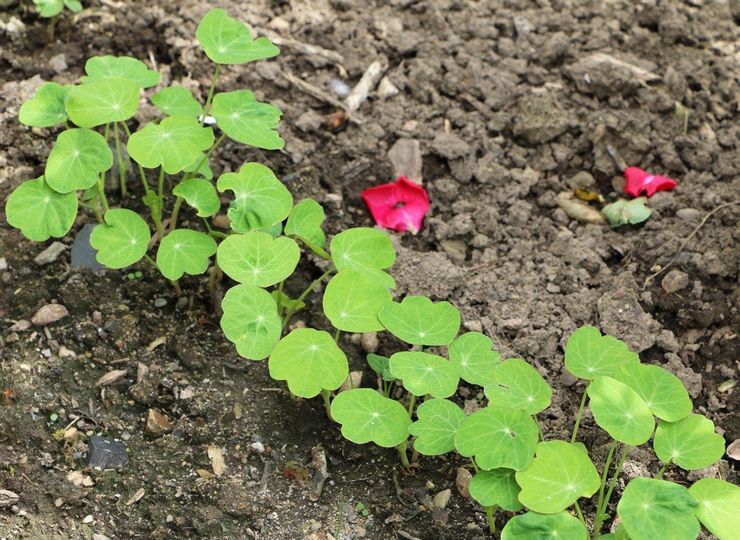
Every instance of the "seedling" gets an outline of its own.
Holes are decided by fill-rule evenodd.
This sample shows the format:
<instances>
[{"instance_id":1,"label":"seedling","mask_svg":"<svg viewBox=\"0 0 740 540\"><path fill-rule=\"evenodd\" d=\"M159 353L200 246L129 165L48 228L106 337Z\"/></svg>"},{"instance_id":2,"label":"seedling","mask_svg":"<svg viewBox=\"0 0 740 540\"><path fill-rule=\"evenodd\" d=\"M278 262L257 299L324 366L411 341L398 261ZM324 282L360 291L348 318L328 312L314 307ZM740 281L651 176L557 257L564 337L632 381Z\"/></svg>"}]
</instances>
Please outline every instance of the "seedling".
<instances>
[{"instance_id":1,"label":"seedling","mask_svg":"<svg viewBox=\"0 0 740 540\"><path fill-rule=\"evenodd\" d=\"M33 0L36 9L39 15L44 18L49 18L50 22L47 31L50 39L53 39L55 26L59 16L65 8L74 13L80 12L83 8L82 3L78 0Z\"/></svg>"}]
</instances>

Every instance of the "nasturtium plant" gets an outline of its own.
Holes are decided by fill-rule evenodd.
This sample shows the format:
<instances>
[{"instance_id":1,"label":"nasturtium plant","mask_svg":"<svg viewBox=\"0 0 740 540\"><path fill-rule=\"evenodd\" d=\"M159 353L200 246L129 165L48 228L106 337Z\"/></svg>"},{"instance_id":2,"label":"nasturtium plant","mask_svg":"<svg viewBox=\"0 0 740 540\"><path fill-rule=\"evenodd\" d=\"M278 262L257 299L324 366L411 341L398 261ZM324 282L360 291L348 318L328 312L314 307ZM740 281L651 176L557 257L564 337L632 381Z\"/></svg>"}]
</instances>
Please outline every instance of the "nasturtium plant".
<instances>
[{"instance_id":1,"label":"nasturtium plant","mask_svg":"<svg viewBox=\"0 0 740 540\"><path fill-rule=\"evenodd\" d=\"M220 209L220 201L215 188L212 183L207 180L200 178L190 178L181 182L173 188L173 194L185 200L187 204L196 210L199 217L205 218L215 215Z\"/></svg>"},{"instance_id":2,"label":"nasturtium plant","mask_svg":"<svg viewBox=\"0 0 740 540\"><path fill-rule=\"evenodd\" d=\"M290 238L282 236L274 239L270 234L259 231L251 231L243 234L233 234L224 239L218 247L217 261L222 270L235 281L265 287L281 282L293 273L299 261L301 251L295 241Z\"/></svg>"},{"instance_id":3,"label":"nasturtium plant","mask_svg":"<svg viewBox=\"0 0 740 540\"><path fill-rule=\"evenodd\" d=\"M623 366L621 370L615 374L614 378L627 385L641 396L650 410L656 417L669 422L675 422L689 415L692 409L692 403L687 391L680 379L660 366L636 363L631 363Z\"/></svg>"},{"instance_id":4,"label":"nasturtium plant","mask_svg":"<svg viewBox=\"0 0 740 540\"><path fill-rule=\"evenodd\" d=\"M550 404L552 393L551 388L533 366L521 359L512 358L496 365L493 374L494 383L484 386L485 393L489 400L494 404L521 410L534 415L546 409Z\"/></svg>"},{"instance_id":5,"label":"nasturtium plant","mask_svg":"<svg viewBox=\"0 0 740 540\"><path fill-rule=\"evenodd\" d=\"M205 233L188 229L176 229L163 238L157 252L156 263L163 275L170 280L178 280L183 274L196 275L204 273L208 267L210 257L216 253L217 247L215 240Z\"/></svg>"},{"instance_id":6,"label":"nasturtium plant","mask_svg":"<svg viewBox=\"0 0 740 540\"><path fill-rule=\"evenodd\" d=\"M238 90L231 92L219 93L214 98L211 114L216 120L217 124L225 134L236 141L263 149L272 150L281 149L285 143L276 131L282 114L280 110L271 104L258 102L251 91L243 90Z\"/></svg>"},{"instance_id":7,"label":"nasturtium plant","mask_svg":"<svg viewBox=\"0 0 740 540\"><path fill-rule=\"evenodd\" d=\"M203 17L196 30L196 37L210 59L217 64L241 64L257 60L270 58L279 55L279 49L268 39L264 37L253 40L250 29L243 23L228 16L224 9L212 9Z\"/></svg>"},{"instance_id":8,"label":"nasturtium plant","mask_svg":"<svg viewBox=\"0 0 740 540\"><path fill-rule=\"evenodd\" d=\"M676 422L660 421L656 430L654 441L654 447L656 454L660 460L666 463L674 463L685 470L695 470L707 467L721 458L725 451L724 438L715 431L714 423L703 415L695 414L690 415Z\"/></svg>"},{"instance_id":9,"label":"nasturtium plant","mask_svg":"<svg viewBox=\"0 0 740 540\"><path fill-rule=\"evenodd\" d=\"M178 86L172 86L163 89L152 96L151 101L162 112L170 116L180 116L197 117L202 114L202 105L196 100L191 91L184 87Z\"/></svg>"},{"instance_id":10,"label":"nasturtium plant","mask_svg":"<svg viewBox=\"0 0 740 540\"><path fill-rule=\"evenodd\" d=\"M393 377L402 381L404 388L417 397L429 394L436 398L445 398L454 394L457 389L459 378L457 367L448 360L439 356L423 352L404 352L394 353L390 358L390 370Z\"/></svg>"},{"instance_id":11,"label":"nasturtium plant","mask_svg":"<svg viewBox=\"0 0 740 540\"><path fill-rule=\"evenodd\" d=\"M359 227L346 230L334 236L330 242L331 258L337 270L353 270L367 273L371 273L391 267L395 262L396 254L390 239L386 233L380 230L364 227Z\"/></svg>"},{"instance_id":12,"label":"nasturtium plant","mask_svg":"<svg viewBox=\"0 0 740 540\"><path fill-rule=\"evenodd\" d=\"M446 345L450 344L457 334L460 327L460 312L448 302L444 301L433 303L429 298L421 296L407 296L399 303L387 303L380 312L379 318L387 330L400 339L409 344L431 346Z\"/></svg>"},{"instance_id":13,"label":"nasturtium plant","mask_svg":"<svg viewBox=\"0 0 740 540\"><path fill-rule=\"evenodd\" d=\"M651 436L655 427L655 421L651 411L639 394L626 385L612 378L602 376L594 379L589 386L587 391L590 399L590 406L597 424L609 433L614 439L629 445L639 445L645 443Z\"/></svg>"},{"instance_id":14,"label":"nasturtium plant","mask_svg":"<svg viewBox=\"0 0 740 540\"><path fill-rule=\"evenodd\" d=\"M386 382L390 382L396 380L390 372L390 358L372 353L368 353L367 358L368 364L372 370L383 378Z\"/></svg>"},{"instance_id":15,"label":"nasturtium plant","mask_svg":"<svg viewBox=\"0 0 740 540\"><path fill-rule=\"evenodd\" d=\"M92 232L90 239L91 246L97 250L97 261L110 268L117 269L124 268L138 262L146 253L151 236L147 223L136 213L127 209L111 209L104 214L105 223L97 226Z\"/></svg>"},{"instance_id":16,"label":"nasturtium plant","mask_svg":"<svg viewBox=\"0 0 740 540\"><path fill-rule=\"evenodd\" d=\"M226 337L235 344L237 351L241 356L250 360L261 360L268 357L275 347L280 339L282 326L276 302L268 292L261 288L252 285L240 284L228 290L222 302L223 315L220 322L221 327Z\"/></svg>"},{"instance_id":17,"label":"nasturtium plant","mask_svg":"<svg viewBox=\"0 0 740 540\"><path fill-rule=\"evenodd\" d=\"M532 512L528 512L514 517L508 521L501 534L501 540L556 540L560 539L575 540L585 540L589 539L587 529L577 518L566 512L549 515L545 515Z\"/></svg>"},{"instance_id":18,"label":"nasturtium plant","mask_svg":"<svg viewBox=\"0 0 740 540\"><path fill-rule=\"evenodd\" d=\"M139 87L129 79L119 78L111 78L93 79L86 83L71 88L65 103L66 110L71 120L80 127L91 128L114 122L121 122L133 117L139 107Z\"/></svg>"},{"instance_id":19,"label":"nasturtium plant","mask_svg":"<svg viewBox=\"0 0 740 540\"><path fill-rule=\"evenodd\" d=\"M444 454L455 449L454 437L457 430L466 416L463 410L453 402L445 399L428 399L415 410L418 420L409 427L409 433L416 437L413 448L421 454L431 456Z\"/></svg>"},{"instance_id":20,"label":"nasturtium plant","mask_svg":"<svg viewBox=\"0 0 740 540\"><path fill-rule=\"evenodd\" d=\"M68 117L65 107L65 102L70 88L54 82L46 82L39 86L32 99L27 101L22 104L19 112L19 121L24 125L43 128L56 126L64 123Z\"/></svg>"},{"instance_id":21,"label":"nasturtium plant","mask_svg":"<svg viewBox=\"0 0 740 540\"><path fill-rule=\"evenodd\" d=\"M606 335L602 336L597 328L590 326L585 326L576 330L568 339L565 350L565 366L574 375L580 378L590 380L600 376L614 376L625 365L640 362L637 354L630 351L625 343L611 336Z\"/></svg>"},{"instance_id":22,"label":"nasturtium plant","mask_svg":"<svg viewBox=\"0 0 740 540\"><path fill-rule=\"evenodd\" d=\"M731 540L737 537L740 526L740 487L725 481L713 478L703 478L694 483L688 490L690 494L698 504L695 514L701 523L713 534L721 540Z\"/></svg>"},{"instance_id":23,"label":"nasturtium plant","mask_svg":"<svg viewBox=\"0 0 740 540\"><path fill-rule=\"evenodd\" d=\"M300 239L312 249L319 248L323 250L326 244L326 237L321 227L325 218L325 214L323 209L319 203L312 199L305 199L294 206L287 220L284 231L286 235L295 237Z\"/></svg>"},{"instance_id":24,"label":"nasturtium plant","mask_svg":"<svg viewBox=\"0 0 740 540\"><path fill-rule=\"evenodd\" d=\"M27 181L19 186L8 198L5 209L7 220L10 225L19 229L30 240L42 242L51 237L60 238L66 235L71 228L76 218L78 207L78 200L75 193L58 193L49 187L42 176L34 180Z\"/></svg>"},{"instance_id":25,"label":"nasturtium plant","mask_svg":"<svg viewBox=\"0 0 740 540\"><path fill-rule=\"evenodd\" d=\"M40 17L50 18L58 16L65 7L71 11L76 13L82 10L82 3L78 0L33 0Z\"/></svg>"},{"instance_id":26,"label":"nasturtium plant","mask_svg":"<svg viewBox=\"0 0 740 540\"><path fill-rule=\"evenodd\" d=\"M175 174L181 172L199 156L201 152L211 147L214 141L213 128L202 126L195 117L183 116L171 116L164 119L158 124L151 123L133 134L128 141L127 148L130 156L138 163L146 168L154 168L161 167L166 174Z\"/></svg>"},{"instance_id":27,"label":"nasturtium plant","mask_svg":"<svg viewBox=\"0 0 740 540\"><path fill-rule=\"evenodd\" d=\"M342 392L334 398L331 404L331 414L334 420L340 424L342 435L347 439L357 444L363 444L371 442L383 447L389 448L405 443L408 437L408 431L411 421L405 408L397 401L380 395L377 391L365 388L359 388Z\"/></svg>"},{"instance_id":28,"label":"nasturtium plant","mask_svg":"<svg viewBox=\"0 0 740 540\"><path fill-rule=\"evenodd\" d=\"M342 270L333 277L326 286L323 298L323 308L325 314L334 327L342 331L359 333L383 330L383 326L378 317L379 310L387 303L391 301L391 296L387 289L368 278L365 274L351 270Z\"/></svg>"},{"instance_id":29,"label":"nasturtium plant","mask_svg":"<svg viewBox=\"0 0 740 540\"><path fill-rule=\"evenodd\" d=\"M521 489L515 478L515 470L503 468L498 468L487 471L484 470L477 472L470 482L469 486L469 490L471 497L484 507L500 507L505 510L515 512L521 509L522 505L519 500L519 496Z\"/></svg>"},{"instance_id":30,"label":"nasturtium plant","mask_svg":"<svg viewBox=\"0 0 740 540\"><path fill-rule=\"evenodd\" d=\"M137 59L125 56L122 57L107 55L93 57L87 60L85 67L86 76L81 77L81 82L86 83L97 79L120 78L126 79L138 86L140 88L148 88L157 85L160 80L160 74L157 72L148 68L145 64Z\"/></svg>"},{"instance_id":31,"label":"nasturtium plant","mask_svg":"<svg viewBox=\"0 0 740 540\"><path fill-rule=\"evenodd\" d=\"M448 346L448 352L450 361L457 365L462 379L469 383L484 386L495 383L494 372L500 361L500 355L492 350L493 344L491 339L479 332L467 332L454 339Z\"/></svg>"},{"instance_id":32,"label":"nasturtium plant","mask_svg":"<svg viewBox=\"0 0 740 540\"><path fill-rule=\"evenodd\" d=\"M104 137L94 130L77 128L64 131L59 135L47 161L44 176L49 187L60 193L66 193L87 189L93 186L99 181L100 173L108 170L113 165L113 155Z\"/></svg>"}]
</instances>

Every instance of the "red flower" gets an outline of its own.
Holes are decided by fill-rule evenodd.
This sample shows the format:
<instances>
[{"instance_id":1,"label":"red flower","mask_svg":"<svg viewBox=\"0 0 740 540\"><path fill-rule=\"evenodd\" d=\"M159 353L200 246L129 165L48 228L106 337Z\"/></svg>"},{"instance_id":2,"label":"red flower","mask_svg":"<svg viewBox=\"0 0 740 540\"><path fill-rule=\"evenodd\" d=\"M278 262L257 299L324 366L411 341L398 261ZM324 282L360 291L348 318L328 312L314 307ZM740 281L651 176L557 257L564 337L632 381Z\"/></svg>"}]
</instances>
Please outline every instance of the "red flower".
<instances>
[{"instance_id":1,"label":"red flower","mask_svg":"<svg viewBox=\"0 0 740 540\"><path fill-rule=\"evenodd\" d=\"M369 209L376 223L382 227L395 230L400 232L409 231L416 234L420 228L424 217L430 205L426 189L402 176L394 182L372 187L362 192L362 197Z\"/></svg>"},{"instance_id":2,"label":"red flower","mask_svg":"<svg viewBox=\"0 0 740 540\"><path fill-rule=\"evenodd\" d=\"M634 197L638 197L643 191L649 197L659 191L672 190L678 185L674 179L657 175L653 175L637 167L628 167L624 170L624 174L626 181L624 191Z\"/></svg>"}]
</instances>

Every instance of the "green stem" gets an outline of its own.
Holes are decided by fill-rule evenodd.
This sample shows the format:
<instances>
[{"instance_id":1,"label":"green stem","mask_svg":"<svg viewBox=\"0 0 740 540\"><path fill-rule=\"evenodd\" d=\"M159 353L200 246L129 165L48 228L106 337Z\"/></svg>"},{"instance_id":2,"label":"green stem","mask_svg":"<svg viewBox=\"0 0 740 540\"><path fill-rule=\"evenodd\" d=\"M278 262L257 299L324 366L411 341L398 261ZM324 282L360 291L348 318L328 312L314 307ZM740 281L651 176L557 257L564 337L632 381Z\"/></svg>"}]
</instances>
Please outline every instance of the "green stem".
<instances>
[{"instance_id":1,"label":"green stem","mask_svg":"<svg viewBox=\"0 0 740 540\"><path fill-rule=\"evenodd\" d=\"M212 300L215 304L217 297L217 293L216 284L218 275L220 271L220 268L217 262L214 262L211 272L209 276L208 285L209 292Z\"/></svg>"},{"instance_id":2,"label":"green stem","mask_svg":"<svg viewBox=\"0 0 740 540\"><path fill-rule=\"evenodd\" d=\"M574 504L578 518L584 527L584 529L588 530L588 528L581 509L577 501Z\"/></svg>"},{"instance_id":3,"label":"green stem","mask_svg":"<svg viewBox=\"0 0 740 540\"><path fill-rule=\"evenodd\" d=\"M158 266L154 259L153 259L147 254L145 254L144 257L145 260L154 266L154 268L157 268L158 270Z\"/></svg>"},{"instance_id":4,"label":"green stem","mask_svg":"<svg viewBox=\"0 0 740 540\"><path fill-rule=\"evenodd\" d=\"M145 172L143 166L137 162L137 166L145 193L148 194L151 192L151 188L149 187ZM121 124L130 140L131 133L126 123L122 122Z\"/></svg>"},{"instance_id":5,"label":"green stem","mask_svg":"<svg viewBox=\"0 0 740 540\"><path fill-rule=\"evenodd\" d=\"M597 508L597 513L594 525L594 538L599 538L602 525L606 516L606 512L611 496L616 485L617 480L620 474L625 460L631 448L630 446L625 446L619 458L613 475L611 479L604 499L600 508Z\"/></svg>"},{"instance_id":6,"label":"green stem","mask_svg":"<svg viewBox=\"0 0 740 540\"><path fill-rule=\"evenodd\" d=\"M98 223L104 223L104 219L102 214L100 210L99 199L100 198L96 198L95 201L95 205L90 207L93 209L93 210L96 216Z\"/></svg>"},{"instance_id":7,"label":"green stem","mask_svg":"<svg viewBox=\"0 0 740 540\"><path fill-rule=\"evenodd\" d=\"M477 463L473 457L471 457L470 460L471 464L477 474L479 472L479 468L477 464Z\"/></svg>"},{"instance_id":8,"label":"green stem","mask_svg":"<svg viewBox=\"0 0 740 540\"><path fill-rule=\"evenodd\" d=\"M332 265L329 269L311 283L301 294L296 300L296 304L300 304L313 289L317 285L322 282L325 278L335 271L335 269ZM289 308L286 311L282 326L284 328L286 327L290 319L295 312L293 309Z\"/></svg>"},{"instance_id":9,"label":"green stem","mask_svg":"<svg viewBox=\"0 0 740 540\"><path fill-rule=\"evenodd\" d=\"M206 102L203 108L203 112L201 118L201 124L203 124L207 115L210 111L212 100L214 95L215 89L220 74L221 64L216 64L211 80L211 84L209 90Z\"/></svg>"},{"instance_id":10,"label":"green stem","mask_svg":"<svg viewBox=\"0 0 740 540\"><path fill-rule=\"evenodd\" d=\"M662 479L663 476L665 472L671 463L669 462L667 463L665 463L658 472L655 477L657 479Z\"/></svg>"},{"instance_id":11,"label":"green stem","mask_svg":"<svg viewBox=\"0 0 740 540\"><path fill-rule=\"evenodd\" d=\"M606 484L610 467L617 444L616 439L610 445L607 457L605 461L604 467L602 473L598 497L596 506L598 511L602 506L606 487Z\"/></svg>"},{"instance_id":12,"label":"green stem","mask_svg":"<svg viewBox=\"0 0 740 540\"><path fill-rule=\"evenodd\" d=\"M494 516L498 508L498 505L494 505L490 506L486 506L484 507L488 521L489 527L489 532L492 536L496 530L495 525L495 521Z\"/></svg>"},{"instance_id":13,"label":"green stem","mask_svg":"<svg viewBox=\"0 0 740 540\"><path fill-rule=\"evenodd\" d=\"M334 336L334 342L338 344L341 333L341 329L337 329Z\"/></svg>"},{"instance_id":14,"label":"green stem","mask_svg":"<svg viewBox=\"0 0 740 540\"><path fill-rule=\"evenodd\" d=\"M326 413L329 419L333 421L333 418L331 412L330 391L326 389L322 389L321 393Z\"/></svg>"},{"instance_id":15,"label":"green stem","mask_svg":"<svg viewBox=\"0 0 740 540\"><path fill-rule=\"evenodd\" d=\"M410 418L412 418L415 404L416 402L416 397L414 394L410 394L410 397L408 407L408 414Z\"/></svg>"},{"instance_id":16,"label":"green stem","mask_svg":"<svg viewBox=\"0 0 740 540\"><path fill-rule=\"evenodd\" d=\"M114 128L115 146L118 163L120 187L122 197L125 197L127 193L126 184L126 178L127 168L124 162L121 147L118 122L113 123Z\"/></svg>"},{"instance_id":17,"label":"green stem","mask_svg":"<svg viewBox=\"0 0 740 540\"><path fill-rule=\"evenodd\" d=\"M164 171L163 167L160 167L160 169L158 179L158 195L160 199L160 202L163 202L164 182Z\"/></svg>"},{"instance_id":18,"label":"green stem","mask_svg":"<svg viewBox=\"0 0 740 540\"><path fill-rule=\"evenodd\" d=\"M110 209L104 190L104 176L102 172L97 182L97 186L98 198L103 206L104 211L106 212Z\"/></svg>"},{"instance_id":19,"label":"green stem","mask_svg":"<svg viewBox=\"0 0 740 540\"><path fill-rule=\"evenodd\" d=\"M576 440L577 434L584 410L586 402L587 396L587 391L588 385L584 390L583 394L578 411L571 439L571 443L574 443Z\"/></svg>"},{"instance_id":20,"label":"green stem","mask_svg":"<svg viewBox=\"0 0 740 540\"><path fill-rule=\"evenodd\" d=\"M180 209L183 202L183 198L178 196L176 199L170 219L169 231L173 231L176 227Z\"/></svg>"},{"instance_id":21,"label":"green stem","mask_svg":"<svg viewBox=\"0 0 740 540\"><path fill-rule=\"evenodd\" d=\"M396 447L399 453L400 459L403 467L408 468L411 466L406 453L408 440L405 440L400 444Z\"/></svg>"},{"instance_id":22,"label":"green stem","mask_svg":"<svg viewBox=\"0 0 740 540\"><path fill-rule=\"evenodd\" d=\"M179 298L183 296L183 292L179 284L179 280L171 280L171 284L172 284L175 290L177 297Z\"/></svg>"},{"instance_id":23,"label":"green stem","mask_svg":"<svg viewBox=\"0 0 740 540\"><path fill-rule=\"evenodd\" d=\"M536 414L532 416L537 426L540 441L543 442L545 441L543 432L541 428L541 425Z\"/></svg>"}]
</instances>

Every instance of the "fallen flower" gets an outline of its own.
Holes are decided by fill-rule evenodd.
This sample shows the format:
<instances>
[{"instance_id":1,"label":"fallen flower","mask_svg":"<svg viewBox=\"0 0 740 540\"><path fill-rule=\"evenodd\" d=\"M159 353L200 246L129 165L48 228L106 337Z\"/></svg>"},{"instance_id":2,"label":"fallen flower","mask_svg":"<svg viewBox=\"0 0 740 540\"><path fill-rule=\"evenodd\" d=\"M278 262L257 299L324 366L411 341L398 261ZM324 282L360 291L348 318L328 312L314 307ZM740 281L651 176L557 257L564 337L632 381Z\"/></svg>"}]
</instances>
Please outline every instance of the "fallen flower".
<instances>
[{"instance_id":1,"label":"fallen flower","mask_svg":"<svg viewBox=\"0 0 740 540\"><path fill-rule=\"evenodd\" d=\"M628 167L624 170L624 174L626 181L624 191L634 197L639 197L643 191L649 197L660 191L671 190L677 186L677 182L674 179L658 175L653 175L637 167Z\"/></svg>"},{"instance_id":2,"label":"fallen flower","mask_svg":"<svg viewBox=\"0 0 740 540\"><path fill-rule=\"evenodd\" d=\"M395 230L400 232L409 231L416 234L421 227L423 219L430 205L426 190L421 186L402 176L394 182L372 187L362 192L362 197L369 209L376 223L382 227Z\"/></svg>"}]
</instances>

